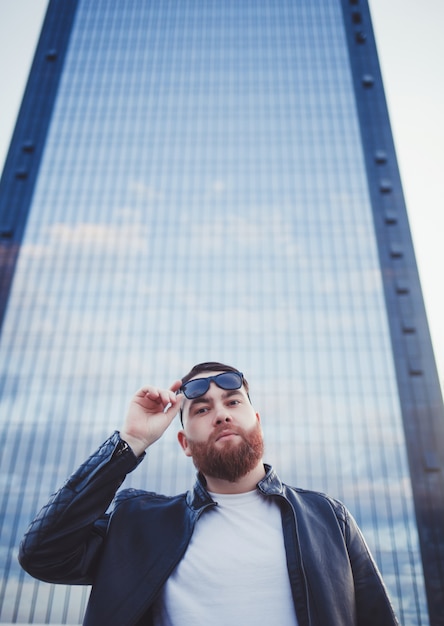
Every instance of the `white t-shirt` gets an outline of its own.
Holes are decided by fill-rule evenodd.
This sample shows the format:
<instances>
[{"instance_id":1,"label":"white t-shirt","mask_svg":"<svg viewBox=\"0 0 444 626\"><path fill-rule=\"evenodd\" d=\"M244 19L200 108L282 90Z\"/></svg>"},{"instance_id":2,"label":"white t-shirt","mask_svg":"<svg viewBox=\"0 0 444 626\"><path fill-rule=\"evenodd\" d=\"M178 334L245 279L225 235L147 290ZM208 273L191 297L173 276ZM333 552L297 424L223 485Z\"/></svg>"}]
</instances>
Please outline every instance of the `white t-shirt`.
<instances>
[{"instance_id":1,"label":"white t-shirt","mask_svg":"<svg viewBox=\"0 0 444 626\"><path fill-rule=\"evenodd\" d=\"M161 596L155 605L154 622L156 626L241 626L297 626L297 622L288 575L280 511L277 503L256 491L233 495L210 494L219 505L203 513L197 523L187 551L165 585Z\"/></svg>"}]
</instances>

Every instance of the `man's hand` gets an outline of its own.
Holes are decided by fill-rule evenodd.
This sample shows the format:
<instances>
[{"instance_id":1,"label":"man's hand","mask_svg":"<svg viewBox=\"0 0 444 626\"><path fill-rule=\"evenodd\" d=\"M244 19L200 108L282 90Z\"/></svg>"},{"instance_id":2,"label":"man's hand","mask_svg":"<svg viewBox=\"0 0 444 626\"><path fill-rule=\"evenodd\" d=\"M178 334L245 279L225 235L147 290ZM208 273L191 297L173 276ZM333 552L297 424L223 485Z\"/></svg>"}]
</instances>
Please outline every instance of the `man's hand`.
<instances>
[{"instance_id":1,"label":"man's hand","mask_svg":"<svg viewBox=\"0 0 444 626\"><path fill-rule=\"evenodd\" d=\"M179 410L183 394L176 395L176 391L181 387L181 380L176 380L169 389L162 389L148 385L141 388L133 397L130 403L124 425L120 432L121 438L129 444L136 456L140 456L144 450L162 436Z\"/></svg>"}]
</instances>

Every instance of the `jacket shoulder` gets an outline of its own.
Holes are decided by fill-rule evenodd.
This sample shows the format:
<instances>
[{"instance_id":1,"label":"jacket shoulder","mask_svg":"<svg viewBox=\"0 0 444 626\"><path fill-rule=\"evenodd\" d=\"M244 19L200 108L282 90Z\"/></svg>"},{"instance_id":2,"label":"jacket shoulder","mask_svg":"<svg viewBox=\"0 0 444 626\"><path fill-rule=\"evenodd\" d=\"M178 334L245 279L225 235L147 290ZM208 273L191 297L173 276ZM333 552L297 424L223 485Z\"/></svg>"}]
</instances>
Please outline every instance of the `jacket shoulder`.
<instances>
[{"instance_id":1,"label":"jacket shoulder","mask_svg":"<svg viewBox=\"0 0 444 626\"><path fill-rule=\"evenodd\" d=\"M346 526L349 522L351 517L350 513L346 507L341 501L330 496L322 492L300 488L290 486L285 484L284 487L287 491L287 495L293 494L294 497L304 508L309 507L317 510L322 509L331 510L335 515L344 532Z\"/></svg>"}]
</instances>

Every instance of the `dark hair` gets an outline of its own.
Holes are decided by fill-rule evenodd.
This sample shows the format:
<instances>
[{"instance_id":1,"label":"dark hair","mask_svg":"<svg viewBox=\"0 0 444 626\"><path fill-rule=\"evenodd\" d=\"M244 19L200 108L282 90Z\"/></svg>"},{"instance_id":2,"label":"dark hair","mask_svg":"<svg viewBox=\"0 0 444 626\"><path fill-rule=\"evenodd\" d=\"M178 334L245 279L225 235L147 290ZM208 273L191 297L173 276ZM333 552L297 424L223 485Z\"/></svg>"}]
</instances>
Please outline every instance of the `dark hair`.
<instances>
[{"instance_id":1,"label":"dark hair","mask_svg":"<svg viewBox=\"0 0 444 626\"><path fill-rule=\"evenodd\" d=\"M182 384L186 383L191 379L195 377L199 374L204 373L215 371L219 371L223 372L228 371L239 372L239 370L235 367L218 362L206 362L195 365L182 379ZM249 390L249 386L247 380L243 376L243 385L248 395Z\"/></svg>"}]
</instances>

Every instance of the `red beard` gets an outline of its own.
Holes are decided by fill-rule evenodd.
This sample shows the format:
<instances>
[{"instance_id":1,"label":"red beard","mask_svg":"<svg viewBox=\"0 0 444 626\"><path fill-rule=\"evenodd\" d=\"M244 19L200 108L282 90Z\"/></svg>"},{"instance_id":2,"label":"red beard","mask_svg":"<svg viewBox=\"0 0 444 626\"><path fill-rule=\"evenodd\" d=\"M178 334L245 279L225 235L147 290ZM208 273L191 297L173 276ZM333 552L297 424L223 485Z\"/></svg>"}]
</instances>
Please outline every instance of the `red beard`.
<instances>
[{"instance_id":1,"label":"red beard","mask_svg":"<svg viewBox=\"0 0 444 626\"><path fill-rule=\"evenodd\" d=\"M188 439L188 444L191 451L194 464L199 471L205 476L226 480L230 482L235 482L253 469L262 458L264 449L262 432L259 422L255 427L248 431L238 427L229 428L230 432L235 432L241 439L234 441L228 440L221 445L216 445L216 440L227 426L225 425L210 436L207 442L195 442Z\"/></svg>"}]
</instances>

